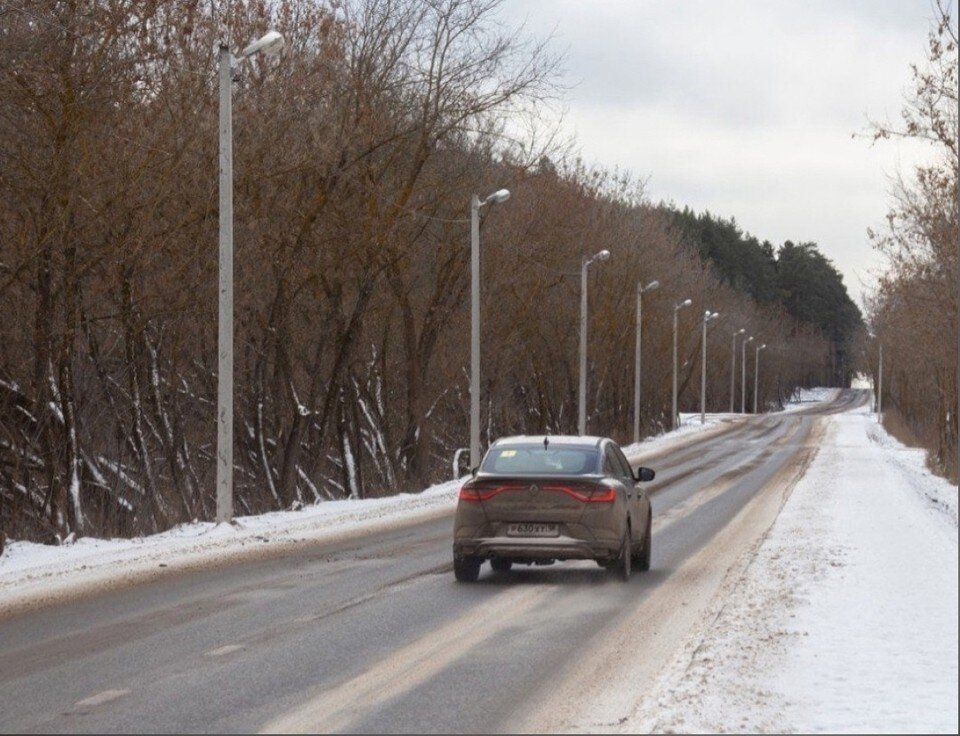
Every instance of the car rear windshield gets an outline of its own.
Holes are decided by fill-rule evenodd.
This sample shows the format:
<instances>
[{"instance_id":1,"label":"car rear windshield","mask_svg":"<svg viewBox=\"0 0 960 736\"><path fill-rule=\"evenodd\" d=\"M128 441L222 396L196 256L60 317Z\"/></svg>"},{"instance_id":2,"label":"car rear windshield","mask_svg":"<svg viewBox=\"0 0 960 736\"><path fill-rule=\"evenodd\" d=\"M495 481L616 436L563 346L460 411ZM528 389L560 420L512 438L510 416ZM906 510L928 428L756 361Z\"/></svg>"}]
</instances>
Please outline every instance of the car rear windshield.
<instances>
[{"instance_id":1,"label":"car rear windshield","mask_svg":"<svg viewBox=\"0 0 960 736\"><path fill-rule=\"evenodd\" d=\"M553 447L545 448L541 445L503 445L490 449L481 466L481 472L504 474L573 475L597 473L598 453L597 448L571 447Z\"/></svg>"}]
</instances>

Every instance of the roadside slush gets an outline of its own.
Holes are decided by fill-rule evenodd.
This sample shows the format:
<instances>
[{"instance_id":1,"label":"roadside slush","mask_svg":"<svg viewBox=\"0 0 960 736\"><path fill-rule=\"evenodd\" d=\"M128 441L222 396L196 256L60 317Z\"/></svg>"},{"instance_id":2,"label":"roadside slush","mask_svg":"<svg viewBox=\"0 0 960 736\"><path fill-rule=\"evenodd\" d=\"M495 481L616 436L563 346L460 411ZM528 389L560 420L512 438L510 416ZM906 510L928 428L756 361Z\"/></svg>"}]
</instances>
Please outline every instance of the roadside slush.
<instances>
[{"instance_id":1,"label":"roadside slush","mask_svg":"<svg viewBox=\"0 0 960 736\"><path fill-rule=\"evenodd\" d=\"M956 487L926 471L914 452L900 445L879 428L874 417L863 408L829 417L824 444L766 537L713 605L712 622L687 644L639 707L619 725L622 732L957 732L958 591Z\"/></svg>"}]
</instances>

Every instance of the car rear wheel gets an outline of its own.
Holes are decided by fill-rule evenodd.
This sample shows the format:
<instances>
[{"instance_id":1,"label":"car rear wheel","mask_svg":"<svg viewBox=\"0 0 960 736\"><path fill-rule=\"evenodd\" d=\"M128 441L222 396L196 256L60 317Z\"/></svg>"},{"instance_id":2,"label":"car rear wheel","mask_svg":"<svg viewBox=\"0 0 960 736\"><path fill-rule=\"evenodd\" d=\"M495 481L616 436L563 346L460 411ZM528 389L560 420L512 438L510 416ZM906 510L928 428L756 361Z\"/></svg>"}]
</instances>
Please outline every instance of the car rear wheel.
<instances>
[{"instance_id":1,"label":"car rear wheel","mask_svg":"<svg viewBox=\"0 0 960 736\"><path fill-rule=\"evenodd\" d=\"M491 560L491 566L494 571L499 572L510 572L512 565L512 560L501 558L495 558Z\"/></svg>"},{"instance_id":2,"label":"car rear wheel","mask_svg":"<svg viewBox=\"0 0 960 736\"><path fill-rule=\"evenodd\" d=\"M646 531L643 540L641 550L633 559L633 563L636 568L641 571L647 571L650 569L652 545L652 530L651 526L652 518L652 514L648 518L646 526Z\"/></svg>"},{"instance_id":3,"label":"car rear wheel","mask_svg":"<svg viewBox=\"0 0 960 736\"><path fill-rule=\"evenodd\" d=\"M623 581L628 581L631 575L632 569L632 557L631 530L628 524L625 536L622 545L617 567L616 568L620 575Z\"/></svg>"},{"instance_id":4,"label":"car rear wheel","mask_svg":"<svg viewBox=\"0 0 960 736\"><path fill-rule=\"evenodd\" d=\"M456 580L460 582L476 582L479 576L481 564L481 560L475 556L463 555L454 555L454 572Z\"/></svg>"}]
</instances>

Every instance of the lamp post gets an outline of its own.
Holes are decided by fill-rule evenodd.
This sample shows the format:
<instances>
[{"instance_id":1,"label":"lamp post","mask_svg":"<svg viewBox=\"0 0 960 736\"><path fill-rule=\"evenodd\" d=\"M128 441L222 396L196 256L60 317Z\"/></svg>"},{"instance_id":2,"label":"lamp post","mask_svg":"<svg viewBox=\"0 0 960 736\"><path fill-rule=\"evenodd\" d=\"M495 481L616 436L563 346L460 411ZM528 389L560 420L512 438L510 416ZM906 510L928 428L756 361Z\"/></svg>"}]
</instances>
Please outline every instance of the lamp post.
<instances>
[{"instance_id":1,"label":"lamp post","mask_svg":"<svg viewBox=\"0 0 960 736\"><path fill-rule=\"evenodd\" d=\"M653 280L645 286L641 287L641 282L637 283L636 339L635 354L634 408L633 418L634 422L633 442L637 444L640 440L640 417L641 369L641 345L642 323L642 293L660 288L658 280Z\"/></svg>"},{"instance_id":2,"label":"lamp post","mask_svg":"<svg viewBox=\"0 0 960 736\"><path fill-rule=\"evenodd\" d=\"M471 362L470 385L470 441L469 458L470 468L478 467L481 459L480 452L480 239L479 213L485 205L506 202L511 195L508 189L499 189L482 200L475 193L471 198Z\"/></svg>"},{"instance_id":3,"label":"lamp post","mask_svg":"<svg viewBox=\"0 0 960 736\"><path fill-rule=\"evenodd\" d=\"M275 31L270 31L235 56L227 44L221 44L218 52L219 78L219 239L218 316L217 464L216 475L216 522L227 522L233 518L233 454L234 374L233 225L232 107L233 68L235 64L260 52L270 55L277 53L283 46L283 36Z\"/></svg>"},{"instance_id":4,"label":"lamp post","mask_svg":"<svg viewBox=\"0 0 960 736\"><path fill-rule=\"evenodd\" d=\"M586 434L586 381L587 359L587 307L588 303L587 292L588 285L587 278L588 267L595 261L606 261L610 255L609 250L603 249L590 258L583 261L581 272L581 301L580 324L580 361L579 384L578 421L578 433L581 437Z\"/></svg>"},{"instance_id":5,"label":"lamp post","mask_svg":"<svg viewBox=\"0 0 960 736\"><path fill-rule=\"evenodd\" d=\"M680 309L690 306L692 304L692 300L688 298L674 306L673 315L673 334L672 387L672 428L675 429L679 426L678 417L678 382L677 378L678 374L677 358L678 322L678 313Z\"/></svg>"},{"instance_id":6,"label":"lamp post","mask_svg":"<svg viewBox=\"0 0 960 736\"><path fill-rule=\"evenodd\" d=\"M754 390L753 413L756 414L758 407L758 389L759 367L759 355L760 351L766 348L766 343L756 347L755 358L755 383Z\"/></svg>"},{"instance_id":7,"label":"lamp post","mask_svg":"<svg viewBox=\"0 0 960 736\"><path fill-rule=\"evenodd\" d=\"M745 333L745 329L741 328L740 330L734 332L732 338L731 361L730 386L730 413L732 414L735 409L735 355L736 341L738 336Z\"/></svg>"},{"instance_id":8,"label":"lamp post","mask_svg":"<svg viewBox=\"0 0 960 736\"><path fill-rule=\"evenodd\" d=\"M701 386L700 404L701 414L701 424L705 424L705 389L706 369L707 329L709 322L716 319L720 316L718 311L711 313L709 309L705 311L702 326L702 363Z\"/></svg>"},{"instance_id":9,"label":"lamp post","mask_svg":"<svg viewBox=\"0 0 960 736\"><path fill-rule=\"evenodd\" d=\"M741 365L742 370L741 393L741 414L745 414L745 384L746 380L745 369L746 371L745 357L746 345L754 340L753 336L748 336L742 344Z\"/></svg>"}]
</instances>

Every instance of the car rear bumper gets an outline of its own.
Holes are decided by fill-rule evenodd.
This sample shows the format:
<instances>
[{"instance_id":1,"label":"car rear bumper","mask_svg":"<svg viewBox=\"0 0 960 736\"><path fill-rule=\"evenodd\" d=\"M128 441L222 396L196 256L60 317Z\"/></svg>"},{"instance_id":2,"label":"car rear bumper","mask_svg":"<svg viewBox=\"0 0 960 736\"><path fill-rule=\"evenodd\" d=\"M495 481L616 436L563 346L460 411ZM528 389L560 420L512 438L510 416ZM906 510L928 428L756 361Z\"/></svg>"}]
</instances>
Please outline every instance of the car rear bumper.
<instances>
[{"instance_id":1,"label":"car rear bumper","mask_svg":"<svg viewBox=\"0 0 960 736\"><path fill-rule=\"evenodd\" d=\"M457 540L454 544L454 554L474 556L486 558L543 559L605 559L615 556L618 551L603 544L561 535L557 537L536 538L532 537L515 537L499 536L473 539Z\"/></svg>"}]
</instances>

